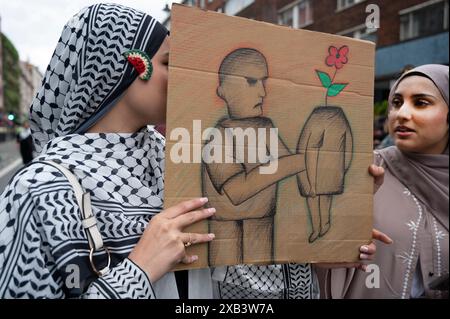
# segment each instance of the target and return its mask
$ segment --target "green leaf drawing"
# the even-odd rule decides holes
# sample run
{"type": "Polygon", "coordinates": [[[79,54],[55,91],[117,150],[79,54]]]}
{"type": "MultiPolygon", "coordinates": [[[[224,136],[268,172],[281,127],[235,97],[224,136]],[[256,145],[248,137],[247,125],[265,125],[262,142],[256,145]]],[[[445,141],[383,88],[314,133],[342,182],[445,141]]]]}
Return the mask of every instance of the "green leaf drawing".
{"type": "Polygon", "coordinates": [[[332,82],[331,79],[327,73],[317,70],[316,71],[316,72],[324,88],[329,88],[332,82]]]}
{"type": "Polygon", "coordinates": [[[348,84],[348,83],[344,84],[333,84],[330,86],[329,87],[327,91],[327,95],[331,97],[337,96],[348,84]]]}

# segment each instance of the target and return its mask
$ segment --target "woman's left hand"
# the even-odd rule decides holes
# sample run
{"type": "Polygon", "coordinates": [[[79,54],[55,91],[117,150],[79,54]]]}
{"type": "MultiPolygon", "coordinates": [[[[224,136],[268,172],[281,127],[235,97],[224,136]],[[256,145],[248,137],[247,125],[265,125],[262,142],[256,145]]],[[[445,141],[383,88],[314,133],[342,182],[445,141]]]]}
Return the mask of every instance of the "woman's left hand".
{"type": "Polygon", "coordinates": [[[373,193],[375,194],[384,182],[384,169],[382,166],[378,166],[374,164],[372,164],[369,166],[369,170],[370,176],[371,174],[374,179],[374,188],[373,193]]]}
{"type": "MultiPolygon", "coordinates": [[[[373,240],[378,240],[386,244],[392,244],[392,239],[385,234],[373,228],[372,233],[372,241],[368,245],[364,245],[360,247],[360,252],[359,259],[362,261],[367,261],[375,259],[376,248],[376,244],[373,240]]],[[[361,270],[366,271],[367,265],[360,262],[358,263],[320,263],[315,265],[322,268],[356,268],[361,270]]]]}

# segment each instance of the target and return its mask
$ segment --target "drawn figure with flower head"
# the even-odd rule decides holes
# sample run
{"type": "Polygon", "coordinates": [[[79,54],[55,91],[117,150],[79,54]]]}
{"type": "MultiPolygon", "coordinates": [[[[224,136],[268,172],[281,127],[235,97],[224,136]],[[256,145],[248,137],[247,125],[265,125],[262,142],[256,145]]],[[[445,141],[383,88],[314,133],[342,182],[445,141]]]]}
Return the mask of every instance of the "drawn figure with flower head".
{"type": "Polygon", "coordinates": [[[329,46],[329,55],[325,61],[328,66],[336,68],[333,77],[324,72],[315,70],[323,86],[327,89],[324,106],[319,106],[313,109],[302,130],[297,146],[297,153],[305,153],[304,162],[306,170],[297,174],[298,187],[302,196],[306,198],[311,229],[308,241],[312,243],[327,233],[331,226],[332,213],[331,209],[333,196],[343,193],[345,176],[350,166],[352,158],[353,140],[351,128],[342,107],[327,105],[327,98],[337,96],[349,83],[334,83],[337,71],[343,67],[348,61],[347,55],[349,51],[348,46],[343,46],[339,49],[333,46],[329,46]]]}

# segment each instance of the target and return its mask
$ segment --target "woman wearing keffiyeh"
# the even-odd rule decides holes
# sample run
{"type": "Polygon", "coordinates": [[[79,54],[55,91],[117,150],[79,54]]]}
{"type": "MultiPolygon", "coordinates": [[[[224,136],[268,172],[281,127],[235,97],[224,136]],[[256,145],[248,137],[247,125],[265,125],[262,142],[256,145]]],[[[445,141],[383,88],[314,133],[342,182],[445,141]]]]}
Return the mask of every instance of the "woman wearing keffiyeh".
{"type": "MultiPolygon", "coordinates": [[[[173,273],[169,272],[179,262],[190,263],[195,261],[195,256],[186,256],[184,244],[209,241],[213,238],[207,234],[190,234],[182,232],[182,228],[197,220],[209,217],[214,212],[201,208],[206,199],[193,199],[161,212],[163,203],[164,138],[155,130],[146,128],[146,124],[159,124],[164,122],[166,99],[169,43],[167,30],[151,16],[123,6],[99,4],[83,9],[66,24],[46,72],[43,84],[32,104],[30,117],[33,139],[40,156],[13,177],[0,200],[0,297],[8,298],[73,297],[96,298],[179,298],[173,273]],[[89,260],[89,247],[71,185],[58,169],[41,162],[49,160],[60,164],[72,172],[85,190],[89,191],[98,228],[111,257],[110,271],[99,278],[92,270],[89,260]]],[[[105,251],[100,251],[93,258],[98,265],[105,265],[107,257],[105,251]]]]}

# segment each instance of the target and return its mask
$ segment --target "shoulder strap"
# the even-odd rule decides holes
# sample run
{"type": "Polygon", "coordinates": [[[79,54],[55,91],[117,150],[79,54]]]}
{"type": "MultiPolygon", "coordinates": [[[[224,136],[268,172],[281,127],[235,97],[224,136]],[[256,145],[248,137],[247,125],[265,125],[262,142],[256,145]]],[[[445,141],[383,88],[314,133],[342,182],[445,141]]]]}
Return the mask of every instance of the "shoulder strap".
{"type": "Polygon", "coordinates": [[[110,261],[110,257],[109,252],[103,243],[102,237],[98,228],[96,219],[92,212],[91,201],[89,192],[85,192],[75,176],[65,167],[52,161],[38,161],[50,165],[62,172],[70,183],[74,191],[77,203],[80,208],[82,221],[82,225],[87,235],[90,248],[90,259],[92,268],[97,274],[101,276],[105,274],[109,271],[110,261]],[[93,261],[93,253],[105,249],[108,255],[108,263],[106,267],[98,271],[93,261]]]}

